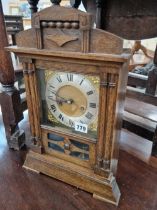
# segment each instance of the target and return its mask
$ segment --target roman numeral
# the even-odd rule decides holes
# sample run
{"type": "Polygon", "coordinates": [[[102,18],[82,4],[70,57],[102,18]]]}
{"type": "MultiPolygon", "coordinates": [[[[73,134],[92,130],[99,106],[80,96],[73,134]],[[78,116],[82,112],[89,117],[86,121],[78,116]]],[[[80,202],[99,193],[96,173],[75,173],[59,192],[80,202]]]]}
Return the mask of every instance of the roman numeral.
{"type": "Polygon", "coordinates": [[[73,81],[73,74],[67,74],[67,77],[68,81],[73,81]]]}
{"type": "Polygon", "coordinates": [[[49,87],[54,89],[55,87],[51,85],[49,85],[49,87]]]}
{"type": "Polygon", "coordinates": [[[62,81],[61,77],[59,76],[55,79],[57,79],[60,84],[62,81]]]}
{"type": "Polygon", "coordinates": [[[84,124],[84,122],[80,120],[80,123],[84,124]]]}
{"type": "Polygon", "coordinates": [[[84,116],[90,120],[93,116],[94,115],[89,112],[84,116]]]}
{"type": "Polygon", "coordinates": [[[94,108],[96,108],[96,103],[91,103],[90,102],[89,107],[94,108]]]}
{"type": "Polygon", "coordinates": [[[53,96],[48,96],[49,101],[50,100],[53,100],[53,96]]]}
{"type": "Polygon", "coordinates": [[[51,108],[53,112],[56,112],[56,106],[55,105],[51,105],[51,108]]]}
{"type": "Polygon", "coordinates": [[[50,90],[51,93],[55,95],[56,95],[56,91],[52,91],[50,90]]]}
{"type": "Polygon", "coordinates": [[[72,128],[74,126],[74,122],[73,121],[69,119],[69,124],[72,128]]]}
{"type": "Polygon", "coordinates": [[[82,85],[82,84],[85,79],[82,79],[80,83],[78,84],[82,85]]]}
{"type": "Polygon", "coordinates": [[[94,93],[92,90],[90,91],[89,92],[88,90],[87,95],[90,95],[94,93]]]}
{"type": "Polygon", "coordinates": [[[58,117],[59,119],[63,121],[64,119],[64,118],[61,113],[58,117]]]}

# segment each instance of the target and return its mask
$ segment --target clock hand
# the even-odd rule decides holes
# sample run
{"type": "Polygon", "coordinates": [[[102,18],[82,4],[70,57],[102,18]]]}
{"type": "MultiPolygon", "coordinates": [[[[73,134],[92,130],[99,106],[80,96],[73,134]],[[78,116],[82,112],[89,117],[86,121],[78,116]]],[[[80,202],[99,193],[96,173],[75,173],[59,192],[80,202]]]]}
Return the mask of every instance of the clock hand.
{"type": "Polygon", "coordinates": [[[57,102],[61,105],[63,104],[61,103],[66,103],[70,105],[73,104],[75,104],[78,108],[78,104],[72,99],[66,99],[63,97],[58,95],[57,93],[53,92],[52,93],[56,95],[56,98],[59,98],[63,100],[58,100],[50,99],[57,102]]]}
{"type": "Polygon", "coordinates": [[[56,94],[55,93],[56,97],[60,98],[65,101],[66,101],[68,100],[64,98],[56,94]]]}
{"type": "Polygon", "coordinates": [[[73,99],[66,99],[56,94],[55,94],[56,96],[56,100],[52,98],[50,100],[58,102],[60,104],[65,103],[69,104],[73,104],[73,102],[76,106],[77,105],[74,101],[73,99]],[[58,99],[59,98],[61,99],[58,99]]]}
{"type": "MultiPolygon", "coordinates": [[[[52,93],[57,96],[55,97],[58,98],[59,98],[63,100],[62,102],[66,102],[68,100],[58,95],[56,92],[50,91],[52,93]]],[[[55,101],[59,101],[57,100],[51,99],[51,100],[55,101]]]]}
{"type": "Polygon", "coordinates": [[[74,100],[72,99],[66,99],[60,96],[56,93],[55,95],[60,98],[64,100],[62,101],[68,104],[70,104],[74,103],[74,100]]]}
{"type": "Polygon", "coordinates": [[[65,101],[66,101],[68,100],[60,96],[55,92],[49,91],[52,93],[55,95],[56,95],[56,97],[63,99],[65,101]]]}
{"type": "Polygon", "coordinates": [[[60,104],[62,104],[62,103],[67,101],[65,100],[60,100],[62,99],[58,100],[60,99],[57,100],[56,98],[56,100],[52,98],[48,98],[52,101],[54,101],[60,104]]]}

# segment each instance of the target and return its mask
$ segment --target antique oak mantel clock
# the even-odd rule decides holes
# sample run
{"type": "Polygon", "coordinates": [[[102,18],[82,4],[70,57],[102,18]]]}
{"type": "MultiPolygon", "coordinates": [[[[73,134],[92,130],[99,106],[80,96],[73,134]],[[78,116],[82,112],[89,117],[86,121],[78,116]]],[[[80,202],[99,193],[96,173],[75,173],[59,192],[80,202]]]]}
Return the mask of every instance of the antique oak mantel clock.
{"type": "Polygon", "coordinates": [[[115,178],[118,156],[118,143],[121,125],[121,115],[123,110],[123,106],[127,76],[126,66],[130,55],[123,52],[122,44],[122,40],[118,37],[112,34],[98,29],[94,29],[91,15],[72,8],[61,7],[58,5],[54,5],[34,14],[32,18],[32,28],[19,33],[17,37],[17,46],[8,47],[9,50],[17,54],[22,62],[25,82],[31,132],[31,149],[25,160],[24,167],[36,171],[41,172],[92,193],[94,197],[117,205],[120,197],[120,192],[117,184],[115,178]]]}

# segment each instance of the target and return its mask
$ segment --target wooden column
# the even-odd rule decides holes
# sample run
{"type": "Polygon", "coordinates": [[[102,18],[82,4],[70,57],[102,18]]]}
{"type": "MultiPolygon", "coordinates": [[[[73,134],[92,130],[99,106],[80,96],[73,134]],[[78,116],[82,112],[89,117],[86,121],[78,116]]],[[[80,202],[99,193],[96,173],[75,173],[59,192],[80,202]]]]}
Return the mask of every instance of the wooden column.
{"type": "Polygon", "coordinates": [[[102,11],[102,2],[105,0],[96,0],[96,27],[101,29],[101,25],[102,17],[101,19],[102,11]]]}
{"type": "Polygon", "coordinates": [[[24,141],[24,132],[19,130],[18,126],[18,122],[22,120],[23,119],[23,115],[21,107],[20,95],[18,90],[15,88],[14,83],[14,70],[10,53],[5,51],[4,47],[8,46],[8,42],[5,25],[1,0],[0,1],[0,52],[0,81],[2,85],[2,89],[0,95],[0,100],[3,119],[6,135],[7,140],[10,148],[18,149],[23,145],[24,141]]]}
{"type": "Polygon", "coordinates": [[[30,5],[31,14],[36,13],[38,9],[37,5],[38,5],[39,0],[28,0],[28,2],[30,5]]]}
{"type": "Polygon", "coordinates": [[[38,153],[42,153],[43,151],[43,149],[41,141],[41,137],[40,118],[40,111],[38,105],[40,103],[38,94],[36,77],[35,76],[35,67],[32,60],[31,62],[31,60],[27,62],[29,63],[23,63],[23,67],[24,77],[26,89],[27,98],[27,102],[29,113],[29,117],[31,132],[32,135],[31,140],[31,145],[30,145],[32,150],[38,153]]]}

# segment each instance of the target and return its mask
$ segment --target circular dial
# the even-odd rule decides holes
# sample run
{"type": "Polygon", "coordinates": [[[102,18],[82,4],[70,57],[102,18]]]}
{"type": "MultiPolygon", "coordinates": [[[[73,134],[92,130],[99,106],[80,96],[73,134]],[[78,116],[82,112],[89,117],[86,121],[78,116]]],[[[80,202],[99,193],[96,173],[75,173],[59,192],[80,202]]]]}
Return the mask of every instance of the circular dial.
{"type": "Polygon", "coordinates": [[[57,120],[63,124],[70,127],[74,127],[75,123],[76,122],[77,122],[89,125],[97,117],[98,109],[98,95],[97,91],[93,85],[88,79],[88,78],[83,75],[71,73],[59,72],[60,73],[56,73],[48,80],[46,88],[46,99],[48,107],[50,111],[57,120]]]}

